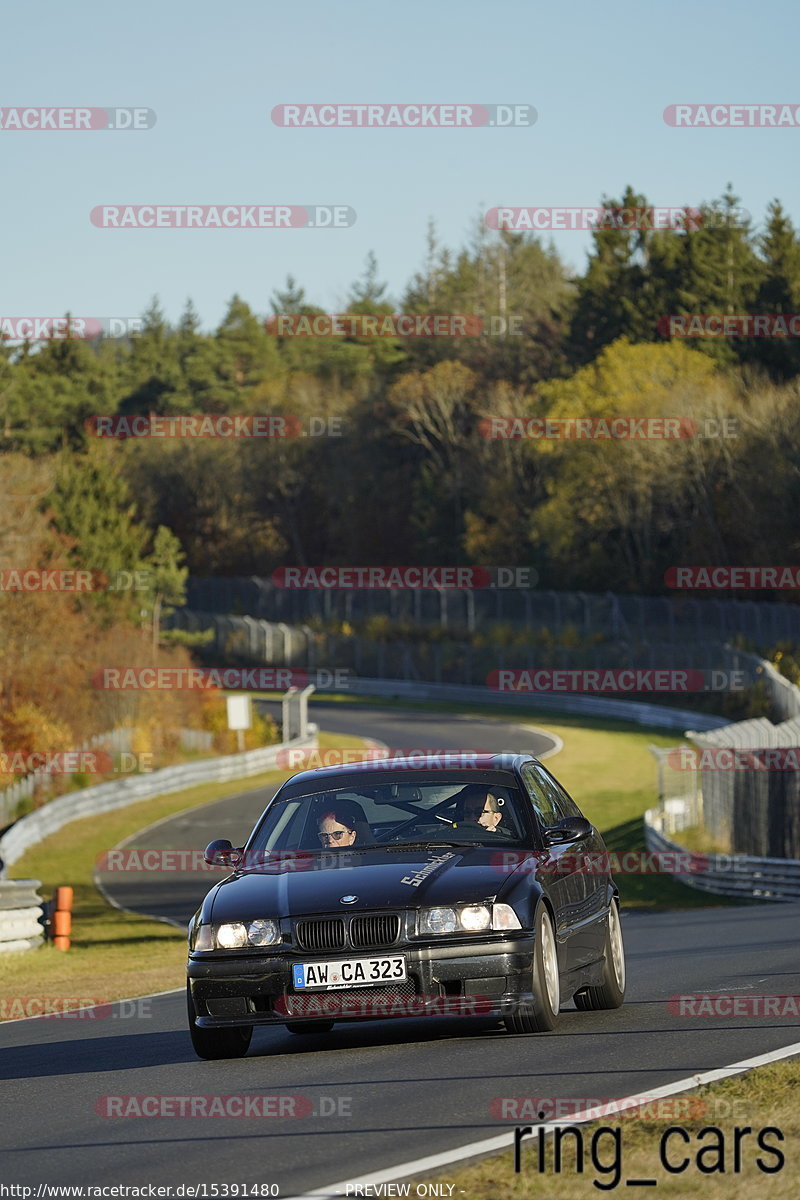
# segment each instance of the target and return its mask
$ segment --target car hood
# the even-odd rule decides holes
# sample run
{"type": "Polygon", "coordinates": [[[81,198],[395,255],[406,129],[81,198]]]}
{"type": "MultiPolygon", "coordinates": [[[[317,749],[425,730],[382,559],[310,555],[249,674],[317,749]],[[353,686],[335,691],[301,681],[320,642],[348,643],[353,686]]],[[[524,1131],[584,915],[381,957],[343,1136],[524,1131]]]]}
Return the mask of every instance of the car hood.
{"type": "Polygon", "coordinates": [[[301,856],[283,864],[258,867],[229,877],[216,885],[204,903],[201,920],[221,922],[374,909],[475,902],[494,899],[515,867],[506,860],[519,858],[520,853],[485,847],[442,847],[433,849],[341,851],[337,854],[301,856]],[[343,905],[342,896],[355,896],[356,900],[343,905]]]}

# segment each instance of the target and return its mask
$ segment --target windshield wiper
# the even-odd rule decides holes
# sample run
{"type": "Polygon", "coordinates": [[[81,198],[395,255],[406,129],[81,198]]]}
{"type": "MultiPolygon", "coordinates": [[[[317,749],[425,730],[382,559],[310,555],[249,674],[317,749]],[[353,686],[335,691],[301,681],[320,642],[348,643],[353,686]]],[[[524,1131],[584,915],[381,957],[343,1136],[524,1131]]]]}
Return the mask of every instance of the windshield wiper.
{"type": "Polygon", "coordinates": [[[465,841],[445,840],[435,839],[437,840],[412,841],[408,842],[388,843],[381,845],[382,849],[396,850],[415,849],[432,849],[442,847],[453,847],[457,848],[482,846],[483,842],[473,841],[465,841]]]}

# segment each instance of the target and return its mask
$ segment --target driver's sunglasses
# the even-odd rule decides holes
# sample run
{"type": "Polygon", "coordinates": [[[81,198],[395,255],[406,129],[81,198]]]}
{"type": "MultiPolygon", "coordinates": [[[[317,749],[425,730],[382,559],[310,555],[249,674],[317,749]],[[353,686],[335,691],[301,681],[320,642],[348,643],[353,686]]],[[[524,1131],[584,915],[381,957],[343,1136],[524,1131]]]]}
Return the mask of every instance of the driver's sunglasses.
{"type": "Polygon", "coordinates": [[[319,833],[318,836],[320,841],[340,841],[346,832],[352,832],[346,829],[342,829],[340,830],[336,830],[330,833],[319,833]]]}

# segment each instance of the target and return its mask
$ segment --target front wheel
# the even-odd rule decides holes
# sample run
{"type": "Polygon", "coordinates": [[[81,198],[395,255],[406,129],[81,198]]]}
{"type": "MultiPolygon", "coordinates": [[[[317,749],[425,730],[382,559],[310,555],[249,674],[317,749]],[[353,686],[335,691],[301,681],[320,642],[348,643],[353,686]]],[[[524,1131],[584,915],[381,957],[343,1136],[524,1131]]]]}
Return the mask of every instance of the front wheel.
{"type": "Polygon", "coordinates": [[[597,1010],[620,1008],[624,1000],[626,984],[626,971],[625,956],[618,902],[613,900],[610,907],[607,931],[604,950],[604,961],[602,981],[599,985],[589,987],[574,996],[576,1007],[581,1010],[597,1010]]]}
{"type": "Polygon", "coordinates": [[[534,947],[534,962],[532,976],[533,1000],[520,1002],[515,1011],[504,1017],[504,1024],[509,1033],[535,1033],[550,1032],[556,1028],[560,1004],[560,982],[556,943],[551,920],[547,909],[542,905],[537,912],[534,947]]]}
{"type": "Polygon", "coordinates": [[[190,1035],[193,1047],[198,1057],[208,1060],[236,1058],[244,1056],[250,1045],[252,1034],[252,1026],[239,1026],[226,1028],[210,1029],[198,1027],[195,1022],[196,1011],[189,986],[187,982],[187,1011],[190,1035]]]}

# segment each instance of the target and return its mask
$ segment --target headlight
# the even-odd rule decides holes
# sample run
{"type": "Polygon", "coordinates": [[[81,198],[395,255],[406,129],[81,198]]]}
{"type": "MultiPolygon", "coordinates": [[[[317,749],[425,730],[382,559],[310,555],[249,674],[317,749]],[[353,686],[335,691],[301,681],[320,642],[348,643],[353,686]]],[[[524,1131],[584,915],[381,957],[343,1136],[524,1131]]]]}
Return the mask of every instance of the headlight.
{"type": "Polygon", "coordinates": [[[250,944],[254,946],[266,946],[275,944],[281,941],[281,932],[278,923],[273,920],[265,919],[257,919],[247,924],[247,937],[250,944]]]}
{"type": "Polygon", "coordinates": [[[218,947],[225,949],[241,948],[247,944],[247,931],[244,924],[238,922],[215,926],[215,936],[218,947]]]}
{"type": "Polygon", "coordinates": [[[456,932],[458,928],[458,924],[455,910],[451,908],[433,908],[420,910],[419,928],[420,934],[442,934],[456,932]]]}
{"type": "Polygon", "coordinates": [[[420,935],[460,933],[476,933],[488,931],[504,931],[522,929],[521,923],[513,908],[506,904],[486,904],[451,908],[439,907],[419,910],[418,931],[420,935]]]}
{"type": "Polygon", "coordinates": [[[242,922],[227,923],[214,926],[200,926],[201,932],[193,948],[197,950],[223,949],[227,950],[254,947],[264,947],[279,944],[282,938],[279,922],[269,919],[259,918],[246,923],[242,922]],[[208,930],[207,934],[203,935],[201,930],[208,930]],[[209,944],[213,935],[214,945],[209,944]],[[198,941],[203,936],[203,945],[198,941]]]}
{"type": "Polygon", "coordinates": [[[485,930],[489,928],[491,924],[491,914],[488,907],[480,905],[474,905],[461,909],[459,915],[462,928],[468,932],[477,932],[485,930]]]}

